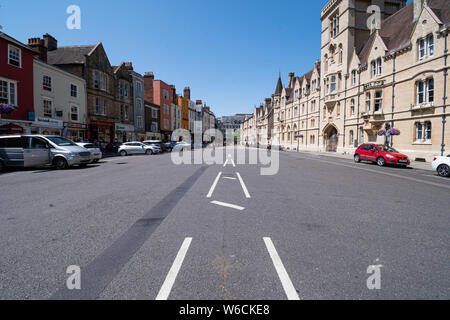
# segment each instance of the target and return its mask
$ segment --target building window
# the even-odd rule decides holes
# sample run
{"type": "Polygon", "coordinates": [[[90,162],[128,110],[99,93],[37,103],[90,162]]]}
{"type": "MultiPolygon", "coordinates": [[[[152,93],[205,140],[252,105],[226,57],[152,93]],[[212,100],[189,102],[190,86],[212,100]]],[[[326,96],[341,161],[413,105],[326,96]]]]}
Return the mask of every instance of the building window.
{"type": "Polygon", "coordinates": [[[20,68],[21,66],[21,50],[17,48],[10,45],[9,46],[8,52],[9,52],[8,58],[8,62],[9,64],[20,68]]]}
{"type": "Polygon", "coordinates": [[[314,128],[315,126],[315,121],[313,118],[311,121],[311,127],[314,128]]]}
{"type": "Polygon", "coordinates": [[[382,60],[380,57],[377,61],[377,75],[381,75],[382,73],[382,60]]]}
{"type": "Polygon", "coordinates": [[[166,105],[164,105],[164,113],[165,115],[169,115],[169,107],[166,105]]]}
{"type": "Polygon", "coordinates": [[[102,115],[106,115],[105,116],[107,115],[107,102],[108,101],[104,100],[103,103],[102,115]]]}
{"type": "Polygon", "coordinates": [[[107,113],[107,101],[105,100],[102,101],[100,98],[96,98],[95,103],[95,114],[100,115],[101,115],[105,116],[107,113]]]}
{"type": "Polygon", "coordinates": [[[366,110],[368,114],[371,110],[371,95],[370,93],[366,93],[366,110]]]}
{"type": "Polygon", "coordinates": [[[163,97],[165,100],[169,100],[169,94],[167,90],[163,90],[163,97]]]}
{"type": "Polygon", "coordinates": [[[351,101],[351,106],[350,110],[351,116],[354,116],[355,114],[355,101],[353,98],[351,101]]]}
{"type": "Polygon", "coordinates": [[[137,126],[138,128],[142,128],[143,126],[143,120],[142,116],[137,116],[136,118],[137,122],[137,126]]]}
{"type": "Polygon", "coordinates": [[[339,33],[339,27],[340,29],[339,22],[339,15],[337,12],[330,20],[330,34],[332,38],[336,37],[339,33]]]}
{"type": "Polygon", "coordinates": [[[156,122],[152,122],[151,127],[151,132],[157,132],[158,130],[158,123],[156,122]]]}
{"type": "Polygon", "coordinates": [[[432,78],[425,81],[419,81],[416,86],[417,88],[417,104],[428,103],[434,102],[434,79],[432,78]]]}
{"type": "Polygon", "coordinates": [[[372,77],[376,77],[377,75],[381,75],[382,73],[382,59],[380,58],[375,61],[372,61],[371,66],[372,73],[372,77]]]}
{"type": "Polygon", "coordinates": [[[167,130],[169,129],[169,120],[168,119],[164,119],[164,129],[167,130]]]}
{"type": "Polygon", "coordinates": [[[352,129],[349,134],[350,139],[349,142],[350,146],[353,146],[354,144],[354,132],[352,129]]]}
{"type": "Polygon", "coordinates": [[[124,97],[127,98],[128,96],[128,86],[129,88],[128,84],[122,81],[120,81],[119,87],[119,91],[120,97],[124,97]]]}
{"type": "Polygon", "coordinates": [[[418,42],[418,47],[419,53],[418,51],[419,60],[423,60],[426,56],[430,56],[430,57],[434,55],[434,37],[433,35],[429,35],[428,37],[420,39],[418,42]]]}
{"type": "Polygon", "coordinates": [[[78,94],[78,87],[75,85],[71,84],[71,97],[77,98],[78,94]]]}
{"type": "Polygon", "coordinates": [[[50,91],[52,91],[52,78],[50,76],[44,75],[43,78],[43,90],[50,91]]]}
{"type": "Polygon", "coordinates": [[[338,117],[339,115],[340,117],[341,109],[340,103],[337,103],[336,112],[338,117]]]}
{"type": "Polygon", "coordinates": [[[98,72],[94,72],[94,87],[95,89],[99,89],[100,87],[100,76],[98,72]]]}
{"type": "Polygon", "coordinates": [[[361,139],[360,144],[364,144],[364,130],[362,127],[360,130],[360,137],[361,139]]]}
{"type": "Polygon", "coordinates": [[[0,103],[2,103],[11,105],[16,106],[17,104],[17,86],[16,82],[13,82],[5,80],[0,80],[0,103]]]}
{"type": "Polygon", "coordinates": [[[423,127],[422,123],[416,123],[416,141],[421,141],[423,137],[423,127]]]}
{"type": "Polygon", "coordinates": [[[355,86],[357,81],[357,74],[356,70],[353,70],[352,73],[352,85],[355,86]]]}
{"type": "Polygon", "coordinates": [[[335,92],[336,90],[337,85],[336,80],[336,76],[332,76],[331,79],[331,92],[335,92]]]}
{"type": "Polygon", "coordinates": [[[71,121],[78,121],[78,107],[76,106],[72,106],[71,109],[71,121]]]}
{"type": "Polygon", "coordinates": [[[52,116],[52,101],[48,99],[44,99],[43,102],[43,111],[44,117],[51,118],[52,116]]]}
{"type": "Polygon", "coordinates": [[[316,108],[316,100],[313,100],[311,103],[311,111],[314,112],[315,112],[316,108]]]}
{"type": "Polygon", "coordinates": [[[425,122],[425,133],[424,140],[428,142],[432,141],[431,140],[432,132],[432,126],[431,122],[425,122]]]}
{"type": "Polygon", "coordinates": [[[152,110],[152,118],[155,118],[155,120],[158,116],[157,110],[153,109],[152,110]]]}
{"type": "Polygon", "coordinates": [[[375,112],[382,111],[383,91],[378,91],[375,93],[374,106],[375,112]]]}
{"type": "Polygon", "coordinates": [[[106,91],[107,91],[107,76],[104,74],[102,74],[101,77],[101,81],[100,86],[101,84],[101,90],[106,91]]]}

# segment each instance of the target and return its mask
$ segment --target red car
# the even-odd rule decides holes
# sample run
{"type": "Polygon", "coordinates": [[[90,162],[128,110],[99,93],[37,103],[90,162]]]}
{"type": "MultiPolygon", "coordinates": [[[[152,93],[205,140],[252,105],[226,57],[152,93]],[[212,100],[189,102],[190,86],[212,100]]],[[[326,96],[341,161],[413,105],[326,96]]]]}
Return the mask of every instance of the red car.
{"type": "Polygon", "coordinates": [[[362,161],[368,161],[376,163],[380,166],[384,166],[387,164],[399,165],[405,167],[411,164],[408,156],[400,153],[394,149],[388,146],[384,145],[366,144],[362,144],[356,151],[354,157],[355,162],[358,163],[362,161]]]}

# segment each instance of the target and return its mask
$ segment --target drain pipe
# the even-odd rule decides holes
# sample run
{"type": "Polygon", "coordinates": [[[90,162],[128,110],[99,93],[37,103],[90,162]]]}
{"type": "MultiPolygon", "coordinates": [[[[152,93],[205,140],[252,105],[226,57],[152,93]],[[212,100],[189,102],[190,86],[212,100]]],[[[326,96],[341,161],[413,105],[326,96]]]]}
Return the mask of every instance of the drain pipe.
{"type": "Polygon", "coordinates": [[[443,86],[444,91],[443,100],[443,107],[442,128],[442,137],[441,152],[441,156],[444,156],[445,150],[445,135],[446,117],[446,113],[447,91],[447,77],[448,73],[447,66],[447,62],[448,56],[447,58],[448,50],[448,31],[447,29],[444,36],[445,40],[444,61],[444,88],[443,86]]]}
{"type": "MultiPolygon", "coordinates": [[[[396,59],[397,55],[395,54],[394,53],[393,62],[393,69],[392,96],[392,105],[391,124],[391,128],[394,129],[394,120],[395,102],[395,98],[396,78],[396,59]]],[[[393,145],[393,142],[394,136],[391,135],[390,138],[390,147],[394,146],[393,145]]]]}

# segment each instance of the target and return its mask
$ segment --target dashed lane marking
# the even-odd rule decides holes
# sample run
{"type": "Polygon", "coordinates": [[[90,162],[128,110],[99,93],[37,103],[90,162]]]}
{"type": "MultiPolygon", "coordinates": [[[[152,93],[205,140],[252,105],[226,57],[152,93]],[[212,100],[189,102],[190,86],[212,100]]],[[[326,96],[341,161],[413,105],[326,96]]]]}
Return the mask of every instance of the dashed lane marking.
{"type": "Polygon", "coordinates": [[[265,243],[275,268],[281,281],[284,290],[289,300],[300,300],[299,296],[280,258],[272,241],[271,238],[266,237],[264,240],[265,243]]]}
{"type": "Polygon", "coordinates": [[[207,193],[207,198],[211,198],[218,183],[222,175],[222,171],[221,173],[220,171],[214,182],[208,194],[207,193]]]}
{"type": "Polygon", "coordinates": [[[246,198],[250,199],[251,197],[249,192],[239,172],[238,171],[237,175],[243,190],[246,197],[246,198]]]}
{"type": "Polygon", "coordinates": [[[171,268],[155,300],[167,300],[169,297],[174,284],[181,267],[191,244],[193,238],[186,238],[183,243],[171,268]]]}

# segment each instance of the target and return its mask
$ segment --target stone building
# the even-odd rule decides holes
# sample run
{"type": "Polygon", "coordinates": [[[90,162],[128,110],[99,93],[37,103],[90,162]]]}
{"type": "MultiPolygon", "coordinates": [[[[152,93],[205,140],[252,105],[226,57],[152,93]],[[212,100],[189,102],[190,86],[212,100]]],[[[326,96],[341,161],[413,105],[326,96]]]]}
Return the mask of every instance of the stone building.
{"type": "MultiPolygon", "coordinates": [[[[406,1],[331,0],[321,11],[322,31],[321,61],[315,63],[312,70],[298,79],[291,73],[288,85],[280,90],[280,79],[271,101],[274,106],[274,118],[273,131],[278,137],[278,142],[271,139],[273,144],[279,144],[290,150],[303,150],[353,153],[357,146],[364,143],[388,144],[418,161],[431,161],[435,155],[448,153],[450,133],[446,119],[449,114],[448,103],[449,87],[447,83],[448,63],[448,35],[450,23],[450,7],[447,0],[415,0],[406,6],[406,1]],[[379,14],[381,21],[374,19],[379,14]]],[[[258,135],[255,127],[253,134],[258,135]]]]}

